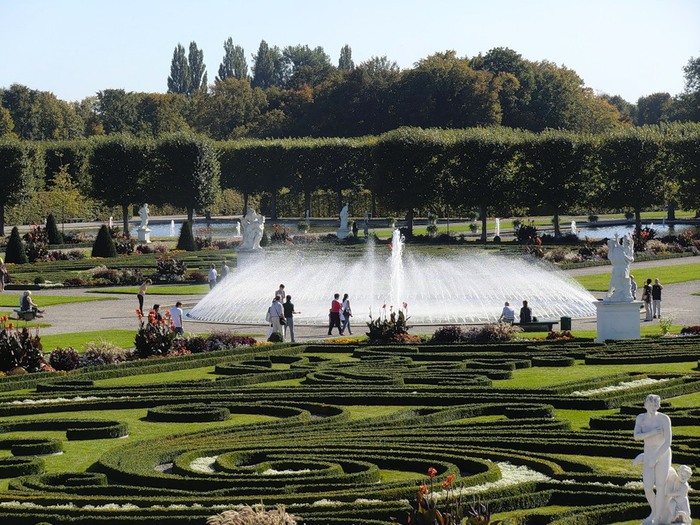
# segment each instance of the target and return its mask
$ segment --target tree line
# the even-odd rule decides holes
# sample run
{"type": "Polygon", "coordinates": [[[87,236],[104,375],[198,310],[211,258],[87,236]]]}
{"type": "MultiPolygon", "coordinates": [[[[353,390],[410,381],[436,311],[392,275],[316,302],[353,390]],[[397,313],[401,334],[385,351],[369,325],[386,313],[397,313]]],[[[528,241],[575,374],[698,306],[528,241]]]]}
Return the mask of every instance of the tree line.
{"type": "Polygon", "coordinates": [[[413,68],[403,70],[386,57],[374,57],[356,66],[350,46],[344,46],[336,66],[322,47],[288,46],[283,49],[262,42],[249,67],[243,49],[229,38],[224,44],[224,54],[213,83],[209,84],[203,51],[192,41],[187,52],[179,43],[173,53],[167,93],[135,93],[116,88],[106,89],[79,102],[62,102],[52,94],[16,84],[0,91],[0,136],[14,136],[26,140],[70,140],[122,132],[155,139],[166,133],[189,131],[215,139],[306,137],[349,137],[379,135],[399,127],[450,128],[502,126],[538,132],[549,129],[599,133],[632,126],[670,122],[700,122],[700,57],[690,59],[684,70],[686,88],[682,94],[655,93],[631,103],[621,97],[595,93],[575,71],[548,61],[530,61],[509,48],[496,48],[473,57],[458,57],[454,51],[439,52],[418,61],[413,68]]]}
{"type": "Polygon", "coordinates": [[[195,210],[206,212],[223,189],[232,189],[243,194],[242,212],[251,196],[262,196],[263,212],[275,220],[282,202],[295,204],[283,207],[298,217],[311,208],[312,195],[322,191],[336,194],[336,212],[349,200],[353,214],[361,214],[367,202],[359,203],[359,196],[369,195],[370,212],[376,216],[376,205],[393,214],[406,215],[409,231],[415,214],[465,216],[475,211],[483,222],[482,233],[485,239],[487,217],[531,213],[553,215],[556,236],[560,234],[559,215],[576,210],[625,210],[634,212],[638,230],[641,226],[641,210],[657,207],[700,209],[700,124],[676,124],[622,129],[596,135],[561,131],[530,132],[502,127],[462,129],[400,128],[380,135],[351,138],[246,139],[222,141],[187,132],[167,134],[155,140],[120,134],[63,142],[32,142],[0,138],[0,172],[4,173],[0,191],[0,234],[4,235],[5,206],[21,204],[33,192],[58,185],[73,184],[83,193],[122,210],[125,233],[129,231],[130,206],[140,203],[170,204],[186,211],[191,222],[195,210]]]}

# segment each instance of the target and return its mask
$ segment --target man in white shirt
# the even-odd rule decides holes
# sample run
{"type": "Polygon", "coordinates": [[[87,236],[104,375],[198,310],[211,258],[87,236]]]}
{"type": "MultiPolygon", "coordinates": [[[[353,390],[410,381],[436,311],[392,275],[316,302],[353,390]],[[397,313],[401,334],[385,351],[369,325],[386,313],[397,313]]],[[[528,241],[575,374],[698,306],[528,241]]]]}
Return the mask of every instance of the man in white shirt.
{"type": "Polygon", "coordinates": [[[208,276],[208,280],[210,288],[211,290],[216,284],[218,275],[216,270],[214,264],[211,264],[211,265],[208,276]]]}
{"type": "Polygon", "coordinates": [[[174,307],[170,309],[170,316],[175,328],[176,333],[181,336],[185,335],[184,334],[183,323],[183,315],[182,304],[179,300],[174,307]]]}
{"type": "Polygon", "coordinates": [[[271,325],[270,335],[274,332],[278,332],[284,342],[284,336],[282,326],[281,319],[284,319],[284,311],[283,306],[280,300],[279,296],[275,296],[273,300],[271,305],[268,310],[268,315],[269,321],[268,321],[271,325]]]}
{"type": "Polygon", "coordinates": [[[514,309],[510,306],[509,302],[505,302],[505,304],[503,308],[502,313],[499,319],[499,322],[504,322],[512,325],[515,319],[515,314],[514,309]]]}

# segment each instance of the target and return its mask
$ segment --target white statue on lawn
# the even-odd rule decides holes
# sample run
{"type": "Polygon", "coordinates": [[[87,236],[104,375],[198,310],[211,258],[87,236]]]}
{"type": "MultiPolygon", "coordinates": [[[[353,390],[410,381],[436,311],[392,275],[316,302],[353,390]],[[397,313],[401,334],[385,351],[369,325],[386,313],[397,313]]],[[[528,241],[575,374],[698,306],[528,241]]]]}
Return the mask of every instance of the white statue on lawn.
{"type": "Polygon", "coordinates": [[[149,219],[149,208],[147,203],[144,203],[142,207],[138,211],[141,221],[139,228],[143,230],[147,228],[149,219]]]}
{"type": "Polygon", "coordinates": [[[608,258],[612,265],[612,271],[609,289],[605,300],[609,302],[632,302],[633,298],[631,292],[630,269],[630,265],[634,260],[634,244],[631,236],[629,234],[622,238],[622,243],[617,235],[612,239],[608,239],[608,258]]]}
{"type": "Polygon", "coordinates": [[[670,417],[658,411],[661,403],[660,396],[653,394],[648,394],[644,404],[646,412],[637,416],[634,429],[634,440],[644,440],[644,452],[635,458],[633,464],[643,462],[643,483],[646,498],[651,508],[651,514],[644,520],[643,525],[670,525],[666,515],[669,504],[667,496],[668,490],[668,480],[671,469],[671,446],[672,434],[670,417]]]}
{"type": "Polygon", "coordinates": [[[341,209],[340,214],[340,229],[343,230],[348,230],[348,224],[349,208],[348,210],[349,205],[347,202],[344,207],[341,209]]]}
{"type": "Polygon", "coordinates": [[[242,230],[243,241],[239,249],[242,251],[252,251],[261,250],[260,242],[263,236],[265,219],[264,215],[258,214],[250,206],[247,210],[246,214],[242,219],[242,230]]]}

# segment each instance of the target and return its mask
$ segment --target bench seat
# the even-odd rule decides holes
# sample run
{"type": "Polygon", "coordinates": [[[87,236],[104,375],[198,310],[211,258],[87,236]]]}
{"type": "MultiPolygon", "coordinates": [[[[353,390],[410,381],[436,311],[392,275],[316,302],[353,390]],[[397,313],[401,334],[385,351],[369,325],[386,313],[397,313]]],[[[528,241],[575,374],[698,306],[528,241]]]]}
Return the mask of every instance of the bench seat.
{"type": "Polygon", "coordinates": [[[27,311],[18,308],[14,309],[14,311],[17,315],[18,316],[18,320],[30,321],[34,320],[36,316],[36,312],[32,311],[27,311]]]}
{"type": "Polygon", "coordinates": [[[542,321],[538,320],[538,321],[526,323],[513,323],[513,326],[519,326],[523,331],[528,332],[552,331],[554,325],[558,325],[560,321],[542,321]]]}

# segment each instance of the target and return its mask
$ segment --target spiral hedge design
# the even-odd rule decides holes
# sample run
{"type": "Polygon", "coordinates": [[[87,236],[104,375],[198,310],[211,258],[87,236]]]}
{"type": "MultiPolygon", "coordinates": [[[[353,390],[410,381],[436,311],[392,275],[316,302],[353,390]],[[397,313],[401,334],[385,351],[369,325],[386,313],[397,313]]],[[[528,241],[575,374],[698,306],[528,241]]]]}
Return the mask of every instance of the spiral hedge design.
{"type": "MultiPolygon", "coordinates": [[[[697,338],[652,342],[645,341],[603,345],[590,342],[393,346],[306,345],[227,350],[172,359],[95,368],[61,377],[23,378],[36,383],[32,395],[11,392],[28,386],[14,378],[0,378],[0,465],[0,477],[10,478],[8,490],[0,493],[0,517],[3,523],[166,524],[204,524],[207,517],[242,504],[281,504],[307,524],[380,524],[396,518],[403,524],[419,484],[426,483],[428,467],[435,468],[434,490],[453,474],[457,489],[488,503],[492,513],[530,509],[526,523],[614,523],[643,518],[648,512],[641,488],[625,486],[638,475],[599,475],[581,456],[633,459],[642,449],[630,436],[644,397],[653,391],[664,398],[700,392],[697,338]],[[604,377],[561,382],[551,388],[509,388],[498,383],[531,366],[560,367],[562,373],[592,364],[635,364],[635,372],[622,372],[614,365],[604,377]],[[217,379],[149,384],[147,375],[137,386],[103,386],[102,379],[148,373],[191,369],[208,366],[217,379]],[[74,454],[75,440],[94,440],[100,451],[88,471],[53,471],[51,454],[74,454]],[[571,430],[569,422],[556,416],[561,409],[591,411],[590,430],[571,430]],[[644,374],[645,363],[690,363],[683,374],[644,374]],[[512,468],[528,474],[518,481],[509,478],[512,468]],[[625,389],[604,390],[619,384],[630,384],[625,389]]],[[[700,467],[700,445],[697,438],[677,431],[674,437],[674,462],[700,467]]],[[[699,425],[700,410],[663,408],[677,427],[699,425]]],[[[692,493],[691,504],[697,509],[700,498],[692,493]]]]}

